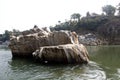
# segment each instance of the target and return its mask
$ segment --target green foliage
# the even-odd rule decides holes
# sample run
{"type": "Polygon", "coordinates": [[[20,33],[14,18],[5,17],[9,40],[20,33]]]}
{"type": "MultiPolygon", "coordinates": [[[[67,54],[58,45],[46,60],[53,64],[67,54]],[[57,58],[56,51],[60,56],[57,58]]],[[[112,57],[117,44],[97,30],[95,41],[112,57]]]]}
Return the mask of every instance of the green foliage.
{"type": "Polygon", "coordinates": [[[89,12],[87,12],[86,15],[86,17],[90,17],[91,16],[89,12]]]}
{"type": "Polygon", "coordinates": [[[114,6],[110,5],[105,5],[107,6],[102,7],[103,12],[105,12],[107,16],[114,16],[116,9],[114,6]]]}
{"type": "Polygon", "coordinates": [[[4,34],[1,35],[0,41],[3,41],[4,42],[10,39],[10,31],[6,30],[5,30],[4,34]]]}
{"type": "Polygon", "coordinates": [[[117,6],[118,16],[120,16],[120,2],[117,6]]]}
{"type": "Polygon", "coordinates": [[[75,19],[73,20],[77,19],[79,22],[81,15],[79,13],[75,13],[71,15],[71,19],[75,19]]]}
{"type": "MultiPolygon", "coordinates": [[[[114,6],[110,5],[105,5],[107,6],[102,7],[103,12],[107,14],[105,16],[103,13],[100,15],[96,13],[89,14],[91,13],[87,12],[85,17],[79,18],[82,16],[78,13],[75,13],[71,15],[71,20],[70,20],[66,22],[62,22],[64,23],[59,22],[59,24],[58,24],[54,27],[52,27],[52,30],[69,30],[73,31],[73,30],[77,32],[77,31],[81,30],[85,30],[97,32],[97,31],[99,28],[100,27],[104,25],[104,24],[109,22],[109,21],[116,16],[114,16],[116,9],[114,6]]],[[[120,10],[120,3],[118,7],[120,10]]]]}
{"type": "Polygon", "coordinates": [[[97,31],[99,31],[97,32],[105,38],[107,38],[110,43],[117,42],[120,40],[120,17],[112,17],[112,19],[108,19],[110,20],[104,24],[100,27],[99,27],[97,31]]]}
{"type": "Polygon", "coordinates": [[[96,15],[93,15],[92,13],[92,15],[88,17],[89,16],[85,17],[82,17],[81,20],[77,21],[74,21],[70,20],[66,22],[62,23],[59,24],[54,27],[54,30],[66,30],[77,31],[81,29],[93,31],[96,31],[98,27],[105,23],[108,19],[108,17],[104,16],[94,14],[96,15]]]}
{"type": "Polygon", "coordinates": [[[4,30],[6,31],[4,33],[0,35],[0,41],[5,42],[5,41],[9,41],[10,39],[11,34],[12,35],[17,36],[21,34],[21,32],[19,30],[13,29],[13,31],[4,30]]]}
{"type": "Polygon", "coordinates": [[[18,30],[14,29],[13,30],[11,35],[17,36],[21,34],[22,33],[18,30]]]}

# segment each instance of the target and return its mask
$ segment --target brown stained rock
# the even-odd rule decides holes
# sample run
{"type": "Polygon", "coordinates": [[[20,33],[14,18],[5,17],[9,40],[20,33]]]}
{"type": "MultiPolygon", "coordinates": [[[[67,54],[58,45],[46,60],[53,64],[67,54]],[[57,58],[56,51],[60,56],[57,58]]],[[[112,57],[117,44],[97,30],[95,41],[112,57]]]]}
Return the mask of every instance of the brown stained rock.
{"type": "Polygon", "coordinates": [[[51,63],[55,62],[56,63],[86,63],[89,61],[88,57],[88,53],[85,47],[81,44],[79,44],[78,40],[78,36],[75,32],[65,31],[57,31],[51,32],[45,28],[44,29],[40,29],[37,27],[33,27],[35,28],[25,31],[22,32],[23,34],[16,37],[17,36],[13,36],[11,37],[9,46],[12,52],[13,57],[24,57],[28,58],[29,56],[31,57],[35,56],[34,57],[38,59],[38,61],[44,62],[46,61],[51,63]],[[32,54],[33,52],[33,56],[32,54]]]}
{"type": "Polygon", "coordinates": [[[68,44],[64,45],[52,46],[47,46],[41,47],[34,52],[33,51],[33,55],[38,61],[42,62],[46,62],[47,61],[49,63],[88,63],[89,59],[88,58],[88,53],[85,47],[81,44],[68,44]]]}
{"type": "Polygon", "coordinates": [[[17,53],[21,53],[21,57],[23,55],[22,53],[29,55],[27,56],[32,55],[32,51],[33,52],[40,47],[45,46],[52,46],[66,44],[74,44],[74,43],[78,44],[78,38],[76,33],[73,34],[72,32],[68,31],[60,31],[48,32],[46,29],[46,31],[38,29],[36,29],[40,31],[39,32],[35,31],[37,32],[30,33],[31,29],[30,31],[26,30],[28,31],[22,31],[30,34],[25,34],[15,37],[15,36],[10,39],[10,43],[9,46],[14,56],[14,52],[15,54],[17,53]]]}

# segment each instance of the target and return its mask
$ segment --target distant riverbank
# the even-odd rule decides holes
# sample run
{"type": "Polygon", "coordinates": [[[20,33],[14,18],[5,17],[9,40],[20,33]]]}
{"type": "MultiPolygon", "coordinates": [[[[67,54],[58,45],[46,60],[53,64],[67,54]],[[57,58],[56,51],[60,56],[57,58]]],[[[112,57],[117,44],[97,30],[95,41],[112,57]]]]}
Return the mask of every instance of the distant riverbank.
{"type": "Polygon", "coordinates": [[[8,47],[8,45],[2,44],[0,44],[0,48],[4,47],[8,47]]]}
{"type": "Polygon", "coordinates": [[[1,40],[0,48],[8,48],[9,42],[9,41],[2,42],[1,40]]]}
{"type": "MultiPolygon", "coordinates": [[[[90,33],[89,32],[85,34],[81,33],[80,35],[78,32],[78,38],[80,43],[88,46],[92,46],[103,45],[111,45],[111,43],[107,40],[103,38],[103,37],[98,34],[90,33]]],[[[114,44],[114,43],[113,42],[113,44],[114,44]]],[[[118,43],[118,45],[119,45],[119,44],[118,43]]]]}

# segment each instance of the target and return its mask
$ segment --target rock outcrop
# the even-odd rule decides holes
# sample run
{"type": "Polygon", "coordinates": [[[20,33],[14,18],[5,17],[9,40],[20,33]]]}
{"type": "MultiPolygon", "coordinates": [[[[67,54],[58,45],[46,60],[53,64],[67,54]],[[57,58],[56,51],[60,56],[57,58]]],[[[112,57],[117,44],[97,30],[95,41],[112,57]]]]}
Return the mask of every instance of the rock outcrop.
{"type": "Polygon", "coordinates": [[[87,63],[89,61],[88,58],[88,53],[85,47],[81,44],[68,44],[64,45],[52,46],[47,46],[41,47],[34,52],[33,51],[33,56],[39,61],[41,62],[54,63],[52,62],[57,63],[87,63]]]}
{"type": "Polygon", "coordinates": [[[93,46],[100,45],[102,44],[102,41],[95,35],[91,33],[90,33],[83,35],[79,35],[79,41],[81,44],[93,46]]]}
{"type": "Polygon", "coordinates": [[[35,26],[34,28],[26,31],[24,31],[21,33],[23,34],[16,37],[14,36],[11,37],[9,46],[12,52],[13,57],[17,57],[15,56],[22,57],[26,57],[30,56],[33,57],[32,53],[34,53],[34,55],[37,59],[38,56],[39,60],[41,60],[46,61],[46,60],[50,62],[63,62],[69,59],[74,60],[72,61],[67,61],[68,63],[75,62],[79,63],[82,62],[88,62],[88,54],[85,48],[82,44],[79,45],[78,37],[76,33],[75,32],[65,31],[59,31],[49,32],[51,31],[46,28],[40,29],[39,28],[35,26]],[[68,57],[67,55],[71,56],[70,58],[66,58],[68,57]],[[42,55],[42,59],[41,56],[38,55],[42,55]],[[56,57],[56,61],[55,59],[56,57]]]}

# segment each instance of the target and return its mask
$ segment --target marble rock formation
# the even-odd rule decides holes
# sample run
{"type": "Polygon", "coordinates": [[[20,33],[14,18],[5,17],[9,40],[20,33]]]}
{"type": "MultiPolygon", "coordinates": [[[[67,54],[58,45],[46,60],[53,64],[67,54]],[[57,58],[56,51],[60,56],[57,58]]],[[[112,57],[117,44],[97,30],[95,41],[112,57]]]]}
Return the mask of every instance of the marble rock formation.
{"type": "Polygon", "coordinates": [[[47,46],[41,47],[34,52],[33,51],[33,55],[37,60],[37,61],[49,63],[54,63],[52,62],[57,63],[87,63],[89,61],[88,58],[88,53],[85,47],[81,44],[67,44],[65,45],[51,46],[47,46]]]}
{"type": "Polygon", "coordinates": [[[13,57],[29,57],[27,56],[33,57],[34,54],[35,58],[37,58],[38,56],[39,60],[41,60],[45,61],[46,60],[50,62],[64,62],[64,60],[69,63],[74,62],[78,62],[76,63],[83,62],[88,62],[88,56],[86,48],[81,44],[79,44],[78,37],[78,36],[75,32],[65,31],[54,31],[52,32],[46,28],[40,29],[39,28],[35,26],[33,29],[27,30],[22,32],[22,35],[16,36],[18,37],[14,36],[11,37],[9,46],[12,52],[13,57]],[[44,57],[40,58],[42,57],[38,55],[41,55],[44,57]],[[56,61],[55,59],[56,56],[56,61]],[[33,56],[32,54],[33,52],[33,56]],[[38,53],[39,51],[39,54],[38,53]],[[72,60],[74,61],[71,61],[72,60]]]}

